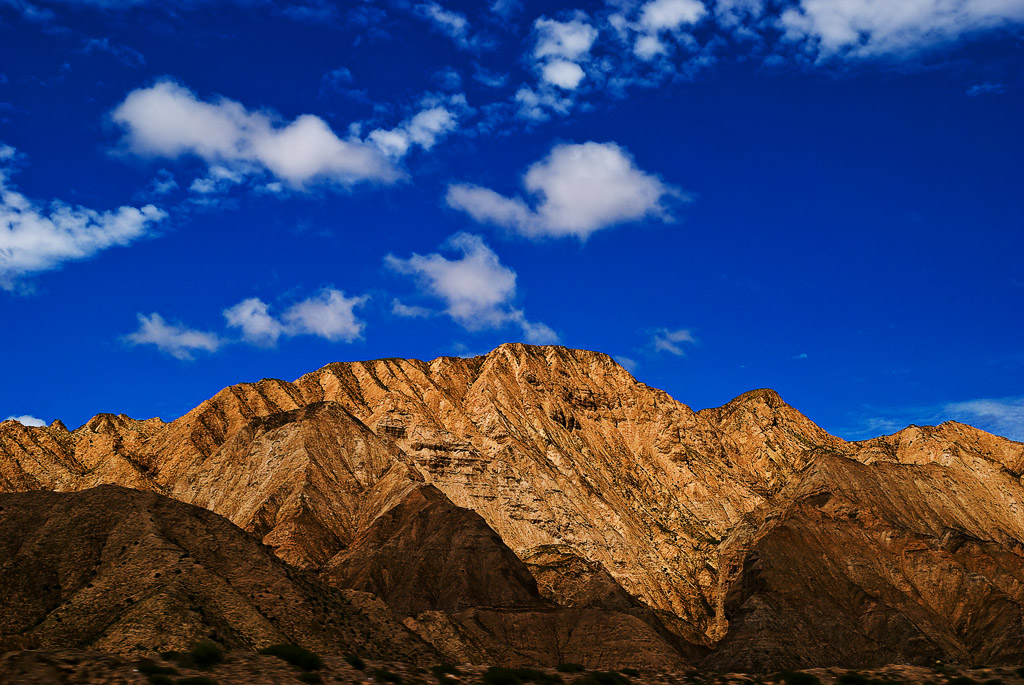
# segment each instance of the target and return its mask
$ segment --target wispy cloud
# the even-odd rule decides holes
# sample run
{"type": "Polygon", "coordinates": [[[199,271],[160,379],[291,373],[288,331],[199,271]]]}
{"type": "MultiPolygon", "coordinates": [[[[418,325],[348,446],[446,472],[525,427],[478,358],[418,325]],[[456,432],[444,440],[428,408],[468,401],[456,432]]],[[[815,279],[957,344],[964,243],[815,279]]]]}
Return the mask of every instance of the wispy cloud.
{"type": "Polygon", "coordinates": [[[972,85],[965,91],[968,96],[973,97],[990,94],[1004,94],[1006,91],[1006,87],[1001,83],[985,82],[972,85]]]}
{"type": "Polygon", "coordinates": [[[845,434],[852,439],[864,439],[883,434],[890,434],[911,425],[935,425],[951,420],[971,425],[986,431],[1018,441],[1024,441],[1024,397],[974,399],[927,406],[866,409],[859,418],[855,419],[845,434]]]}
{"type": "Polygon", "coordinates": [[[697,344],[697,339],[689,329],[681,329],[671,330],[662,328],[655,331],[652,340],[654,350],[658,352],[666,352],[674,355],[681,356],[685,355],[685,350],[683,346],[687,344],[697,344]]]}
{"type": "Polygon", "coordinates": [[[418,15],[430,21],[436,29],[453,40],[459,47],[466,48],[471,47],[472,43],[470,36],[470,23],[463,13],[443,8],[438,2],[422,2],[414,7],[418,15]]]}
{"type": "Polygon", "coordinates": [[[192,329],[178,323],[167,323],[160,314],[154,313],[148,315],[138,314],[139,330],[126,336],[125,340],[132,345],[152,345],[161,351],[181,360],[191,360],[196,351],[214,352],[222,346],[223,341],[214,333],[192,329]]]}
{"type": "MultiPolygon", "coordinates": [[[[424,255],[414,254],[405,260],[389,254],[384,261],[391,270],[415,278],[423,295],[437,299],[444,303],[445,313],[458,324],[471,331],[514,325],[521,330],[527,342],[540,344],[556,342],[558,335],[545,324],[528,320],[522,310],[512,305],[516,297],[516,272],[500,262],[498,257],[479,236],[461,233],[450,238],[443,247],[461,254],[453,260],[438,253],[424,255]]],[[[399,309],[407,313],[409,309],[399,309]]]]}
{"type": "Polygon", "coordinates": [[[127,245],[145,236],[166,217],[166,213],[152,204],[139,208],[125,206],[112,211],[99,211],[79,206],[71,206],[56,200],[45,204],[32,201],[9,184],[10,164],[16,156],[12,147],[0,145],[0,289],[13,290],[22,278],[28,275],[60,268],[66,262],[86,259],[112,247],[127,245]]]}

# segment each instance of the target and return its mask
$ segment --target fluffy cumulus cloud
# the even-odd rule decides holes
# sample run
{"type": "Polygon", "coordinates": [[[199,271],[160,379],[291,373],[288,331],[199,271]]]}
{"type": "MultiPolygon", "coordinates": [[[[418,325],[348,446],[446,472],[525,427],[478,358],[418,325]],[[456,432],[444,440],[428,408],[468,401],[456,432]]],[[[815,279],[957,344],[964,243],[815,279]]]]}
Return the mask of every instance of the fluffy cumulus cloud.
{"type": "Polygon", "coordinates": [[[223,342],[216,334],[189,328],[180,324],[166,322],[157,312],[148,315],[138,314],[139,326],[137,331],[126,336],[125,340],[132,345],[152,345],[161,351],[181,360],[191,360],[196,351],[214,352],[222,346],[223,342]]]}
{"type": "Polygon", "coordinates": [[[694,344],[697,342],[690,330],[686,329],[668,330],[670,329],[660,329],[654,332],[653,341],[654,351],[665,352],[678,356],[685,355],[684,345],[689,344],[694,344]]]}
{"type": "Polygon", "coordinates": [[[824,57],[839,55],[865,57],[914,52],[956,39],[968,34],[1024,22],[1024,2],[1018,0],[845,0],[800,0],[797,4],[784,10],[778,21],[790,40],[809,40],[824,57]]]}
{"type": "Polygon", "coordinates": [[[583,69],[577,63],[559,59],[544,64],[541,70],[542,80],[567,90],[575,90],[579,85],[585,75],[583,69]]]}
{"type": "Polygon", "coordinates": [[[511,229],[531,238],[572,236],[584,240],[596,231],[616,225],[652,217],[664,220],[671,218],[665,205],[667,199],[683,197],[681,192],[666,184],[656,176],[640,170],[628,152],[614,143],[582,143],[557,145],[547,157],[535,163],[527,170],[523,184],[533,203],[518,197],[509,198],[490,189],[470,184],[454,184],[449,187],[446,200],[449,206],[467,213],[476,221],[494,224],[511,229]]]}
{"type": "Polygon", "coordinates": [[[247,110],[241,103],[224,98],[204,102],[181,84],[166,80],[131,92],[112,114],[112,119],[125,130],[124,146],[136,155],[171,158],[192,155],[200,158],[213,168],[230,169],[241,178],[243,174],[267,172],[295,189],[320,181],[349,185],[362,181],[388,183],[400,178],[400,172],[377,147],[353,137],[341,138],[319,116],[303,114],[290,122],[279,121],[265,112],[247,110]]]}
{"type": "MultiPolygon", "coordinates": [[[[167,214],[151,204],[140,208],[124,207],[110,211],[99,211],[56,201],[45,204],[34,202],[13,188],[8,181],[9,169],[0,167],[0,288],[10,290],[15,288],[20,278],[30,274],[56,269],[66,262],[84,259],[115,246],[124,246],[147,235],[167,214]]],[[[0,165],[10,162],[16,156],[12,147],[0,146],[0,165]]]]}
{"type": "Polygon", "coordinates": [[[293,304],[284,311],[280,317],[273,316],[268,305],[258,298],[249,298],[223,311],[228,327],[240,330],[243,341],[262,347],[273,347],[282,336],[312,335],[331,341],[352,342],[362,336],[366,324],[356,316],[355,309],[365,304],[369,296],[347,297],[343,292],[333,289],[325,289],[316,296],[293,304]]]}
{"type": "Polygon", "coordinates": [[[25,426],[34,427],[42,427],[48,425],[45,421],[30,415],[22,415],[18,416],[8,416],[4,421],[16,421],[25,426]]]}
{"type": "MultiPolygon", "coordinates": [[[[423,255],[415,254],[405,259],[390,255],[385,258],[386,265],[395,272],[415,277],[423,295],[443,301],[446,314],[466,329],[473,331],[514,325],[521,330],[527,342],[540,344],[556,342],[557,336],[551,328],[542,323],[529,321],[522,310],[512,306],[517,292],[515,271],[501,263],[500,259],[479,236],[461,233],[449,239],[444,246],[461,254],[453,259],[438,253],[423,255]]],[[[409,309],[399,309],[399,315],[409,315],[409,309]]]]}

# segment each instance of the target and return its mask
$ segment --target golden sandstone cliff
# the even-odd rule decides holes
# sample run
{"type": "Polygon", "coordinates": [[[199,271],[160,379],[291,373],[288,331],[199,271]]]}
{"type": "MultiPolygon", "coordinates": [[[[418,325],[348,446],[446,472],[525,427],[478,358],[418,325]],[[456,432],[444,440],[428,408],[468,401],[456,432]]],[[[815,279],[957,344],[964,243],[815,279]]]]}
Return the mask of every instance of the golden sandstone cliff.
{"type": "Polygon", "coordinates": [[[73,432],[58,422],[43,429],[0,423],[0,491],[81,491],[106,483],[147,491],[210,510],[262,540],[279,558],[330,585],[375,593],[426,642],[452,660],[525,664],[580,661],[596,667],[704,665],[748,669],[946,660],[1003,663],[1024,661],[1024,446],[954,422],[851,444],[826,433],[768,389],[749,392],[721,407],[697,412],[635,379],[606,355],[560,347],[507,344],[482,357],[334,363],[290,383],[273,379],[227,388],[172,423],[101,414],[73,432]]]}

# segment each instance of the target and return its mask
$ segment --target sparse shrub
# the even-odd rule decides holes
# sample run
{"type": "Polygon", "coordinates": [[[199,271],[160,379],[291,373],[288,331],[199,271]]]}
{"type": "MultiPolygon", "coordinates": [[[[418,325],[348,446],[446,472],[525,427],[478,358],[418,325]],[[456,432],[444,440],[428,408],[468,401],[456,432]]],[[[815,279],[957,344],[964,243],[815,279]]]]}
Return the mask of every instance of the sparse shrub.
{"type": "Polygon", "coordinates": [[[984,681],[983,685],[1004,685],[1004,683],[1001,679],[995,678],[984,681]]]}
{"type": "Polygon", "coordinates": [[[218,644],[208,639],[204,639],[194,644],[187,653],[191,660],[199,669],[204,669],[224,661],[224,651],[218,644]]]}
{"type": "Polygon", "coordinates": [[[1016,669],[1016,673],[1019,677],[1024,678],[1024,667],[1021,667],[1016,669]]]}
{"type": "Polygon", "coordinates": [[[841,685],[867,685],[868,681],[868,678],[858,672],[850,671],[849,672],[842,674],[837,678],[837,682],[841,685]]]}
{"type": "Polygon", "coordinates": [[[318,684],[324,682],[320,674],[313,671],[305,671],[299,674],[298,678],[302,683],[318,684]]]}
{"type": "Polygon", "coordinates": [[[162,674],[151,674],[147,676],[148,680],[151,685],[174,685],[175,681],[170,676],[162,674]]]}
{"type": "Polygon", "coordinates": [[[292,644],[274,644],[258,651],[261,654],[268,655],[277,657],[304,671],[312,671],[321,669],[323,665],[322,659],[319,656],[300,646],[292,644]]]}
{"type": "Polygon", "coordinates": [[[626,667],[628,668],[623,668],[619,669],[620,673],[628,677],[637,677],[640,675],[640,671],[638,669],[630,667],[626,667]]]}
{"type": "Polygon", "coordinates": [[[581,664],[575,663],[560,663],[556,666],[556,670],[562,673],[578,673],[584,671],[585,667],[581,664]]]}
{"type": "Polygon", "coordinates": [[[344,657],[345,661],[352,667],[358,670],[365,670],[366,666],[365,662],[358,656],[354,654],[345,654],[344,657]]]}
{"type": "Polygon", "coordinates": [[[977,685],[977,681],[969,677],[965,676],[958,676],[950,679],[947,683],[947,685],[977,685]]]}
{"type": "Polygon", "coordinates": [[[376,679],[383,681],[400,684],[404,681],[401,676],[385,669],[379,668],[373,671],[372,674],[376,679]]]}

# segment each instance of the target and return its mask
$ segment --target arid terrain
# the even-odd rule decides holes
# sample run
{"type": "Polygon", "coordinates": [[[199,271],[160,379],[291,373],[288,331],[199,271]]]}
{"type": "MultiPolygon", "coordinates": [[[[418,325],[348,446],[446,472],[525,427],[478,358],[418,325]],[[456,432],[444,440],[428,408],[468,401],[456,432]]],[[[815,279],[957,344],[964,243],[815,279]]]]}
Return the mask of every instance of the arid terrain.
{"type": "Polygon", "coordinates": [[[173,422],[102,413],[72,431],[58,421],[44,428],[0,422],[0,678],[6,682],[175,682],[168,673],[138,673],[139,658],[190,677],[230,682],[356,681],[493,682],[619,683],[614,678],[661,682],[745,682],[801,680],[789,671],[808,671],[824,683],[1018,681],[1024,652],[1024,445],[958,423],[916,428],[858,443],[830,435],[770,390],[751,390],[721,407],[696,411],[641,382],[603,353],[508,343],[481,357],[335,363],[290,382],[267,380],[228,387],[173,422]],[[257,650],[281,644],[298,646],[324,659],[318,669],[299,670],[257,650]],[[227,654],[200,674],[159,654],[185,654],[202,642],[227,654]],[[431,672],[439,664],[459,664],[458,673],[431,672]],[[520,669],[519,675],[493,672],[488,667],[520,669]],[[552,669],[579,663],[580,673],[552,669]],[[357,670],[344,657],[372,664],[357,670]]]}

